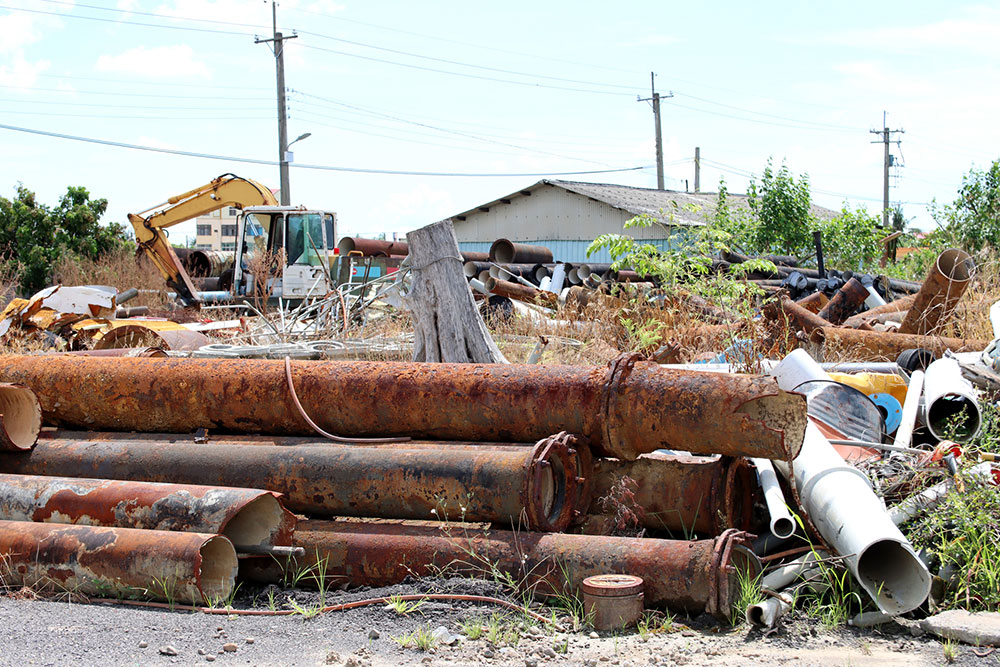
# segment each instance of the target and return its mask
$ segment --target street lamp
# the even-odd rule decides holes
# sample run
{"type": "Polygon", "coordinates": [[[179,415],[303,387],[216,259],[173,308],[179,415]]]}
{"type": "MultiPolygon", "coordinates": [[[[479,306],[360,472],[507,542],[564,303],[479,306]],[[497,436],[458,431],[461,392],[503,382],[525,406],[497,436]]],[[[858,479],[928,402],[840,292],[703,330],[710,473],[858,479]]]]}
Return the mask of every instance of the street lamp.
{"type": "Polygon", "coordinates": [[[311,136],[311,133],[307,132],[302,134],[291,142],[284,145],[284,149],[282,152],[280,164],[280,174],[281,188],[280,192],[282,205],[290,205],[289,163],[293,161],[294,157],[293,153],[288,149],[295,143],[311,136]]]}

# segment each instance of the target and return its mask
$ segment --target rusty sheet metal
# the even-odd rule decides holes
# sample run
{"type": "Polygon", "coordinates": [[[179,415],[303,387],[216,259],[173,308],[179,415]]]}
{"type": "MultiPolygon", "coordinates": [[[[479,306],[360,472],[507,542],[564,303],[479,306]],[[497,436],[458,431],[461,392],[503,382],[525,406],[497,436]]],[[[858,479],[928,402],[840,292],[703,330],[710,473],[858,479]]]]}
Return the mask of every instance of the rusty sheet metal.
{"type": "Polygon", "coordinates": [[[227,538],[208,534],[10,521],[0,521],[0,553],[6,556],[0,564],[0,577],[9,585],[34,587],[55,592],[69,592],[100,597],[149,597],[185,603],[201,604],[229,596],[233,589],[238,565],[235,550],[227,538]]]}
{"type": "Polygon", "coordinates": [[[797,304],[810,311],[810,312],[817,313],[825,307],[829,301],[829,299],[825,293],[821,291],[817,291],[796,301],[797,304]]]}
{"type": "MultiPolygon", "coordinates": [[[[440,572],[443,568],[473,577],[491,578],[493,567],[510,575],[526,589],[541,596],[577,591],[586,577],[602,574],[630,574],[644,579],[646,604],[696,614],[705,612],[722,619],[728,617],[739,590],[737,567],[749,572],[752,578],[761,570],[759,562],[746,547],[747,534],[731,530],[712,540],[688,541],[549,533],[441,529],[437,527],[384,522],[304,521],[296,532],[295,545],[305,548],[307,563],[326,558],[327,574],[354,586],[380,586],[400,583],[408,576],[422,576],[440,572]]],[[[280,567],[262,560],[245,571],[248,576],[267,581],[281,576],[280,567]]]]}
{"type": "MultiPolygon", "coordinates": [[[[192,331],[179,325],[173,327],[149,326],[150,322],[143,323],[134,322],[117,326],[104,333],[101,337],[96,339],[95,350],[102,350],[115,348],[158,347],[168,350],[196,350],[203,346],[211,343],[210,339],[201,332],[192,331]]],[[[158,325],[163,323],[154,323],[158,325]]]]}
{"type": "Polygon", "coordinates": [[[789,320],[795,328],[808,333],[823,327],[828,327],[831,323],[803,307],[790,299],[784,297],[769,303],[762,310],[763,315],[769,320],[776,321],[789,320]]]}
{"type": "Polygon", "coordinates": [[[487,290],[497,295],[530,303],[535,303],[550,307],[556,307],[558,295],[554,293],[500,279],[489,277],[485,284],[487,290]]]}
{"type": "Polygon", "coordinates": [[[30,450],[35,444],[40,432],[42,413],[40,405],[34,393],[24,385],[0,383],[0,450],[19,452],[30,450]]]}
{"type": "Polygon", "coordinates": [[[811,341],[822,345],[824,358],[839,357],[853,361],[895,361],[903,350],[919,348],[929,349],[939,356],[946,350],[957,352],[981,351],[989,345],[990,341],[871,331],[846,328],[828,327],[812,331],[811,341]]]}
{"type": "Polygon", "coordinates": [[[842,324],[847,327],[857,328],[875,319],[879,316],[885,314],[906,311],[912,306],[916,298],[916,295],[909,295],[877,307],[865,311],[849,318],[842,324]]]}
{"type": "Polygon", "coordinates": [[[631,463],[612,459],[599,459],[595,462],[594,491],[590,514],[606,514],[607,502],[601,503],[607,497],[613,505],[616,499],[611,487],[625,477],[636,483],[631,486],[642,527],[653,530],[668,530],[687,535],[693,532],[703,536],[715,536],[730,528],[746,530],[750,527],[753,506],[754,482],[751,470],[743,458],[711,458],[655,453],[644,455],[631,463]]]}
{"type": "Polygon", "coordinates": [[[262,490],[81,478],[6,474],[0,473],[0,520],[103,526],[152,530],[163,530],[225,535],[237,547],[290,545],[296,517],[282,507],[277,494],[262,490]]]}
{"type": "Polygon", "coordinates": [[[926,335],[936,332],[940,326],[947,324],[952,317],[955,309],[975,273],[975,263],[969,254],[956,248],[951,248],[941,253],[929,270],[926,278],[899,329],[899,333],[926,335]]]}
{"type": "Polygon", "coordinates": [[[293,511],[328,516],[376,516],[390,518],[439,519],[486,521],[545,530],[562,530],[584,510],[576,451],[570,453],[570,437],[562,434],[542,440],[533,447],[477,448],[430,447],[407,449],[405,444],[381,448],[356,445],[302,445],[291,447],[248,447],[239,445],[165,444],[152,440],[116,441],[73,441],[45,438],[30,456],[0,456],[0,470],[14,474],[80,476],[112,479],[242,487],[256,486],[285,494],[285,505],[293,511]]]}
{"type": "Polygon", "coordinates": [[[506,239],[498,239],[492,243],[489,252],[489,261],[499,264],[548,264],[553,262],[553,253],[548,247],[516,243],[506,239]]]}
{"type": "Polygon", "coordinates": [[[860,281],[852,277],[834,296],[824,308],[818,313],[819,317],[835,325],[839,325],[858,309],[870,295],[868,291],[860,281]]]}
{"type": "MultiPolygon", "coordinates": [[[[628,355],[615,360],[606,367],[331,361],[292,361],[295,386],[305,410],[322,429],[345,437],[400,436],[437,440],[534,442],[564,430],[607,454],[628,460],[660,448],[787,460],[797,454],[805,436],[806,410],[803,396],[780,390],[772,378],[665,369],[628,355]]],[[[162,359],[9,356],[0,359],[0,380],[23,383],[37,393],[46,423],[69,428],[189,433],[199,428],[284,435],[312,434],[291,400],[282,360],[162,359]]]]}

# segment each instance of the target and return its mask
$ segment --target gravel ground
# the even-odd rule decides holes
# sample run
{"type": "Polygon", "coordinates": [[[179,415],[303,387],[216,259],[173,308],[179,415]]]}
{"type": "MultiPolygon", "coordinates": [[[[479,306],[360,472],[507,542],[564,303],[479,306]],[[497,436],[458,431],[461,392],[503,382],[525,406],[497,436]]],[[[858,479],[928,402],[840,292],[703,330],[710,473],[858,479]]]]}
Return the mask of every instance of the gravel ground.
{"type": "MultiPolygon", "coordinates": [[[[0,652],[1,665],[192,665],[210,662],[222,665],[333,665],[351,667],[440,664],[509,667],[552,665],[757,665],[789,663],[795,665],[939,665],[946,662],[943,647],[935,638],[912,636],[906,627],[892,624],[876,631],[847,628],[827,633],[800,615],[767,636],[757,631],[720,626],[710,619],[677,619],[669,632],[650,634],[547,633],[538,628],[520,629],[516,636],[492,645],[485,637],[470,641],[459,627],[471,619],[485,620],[501,610],[495,606],[429,601],[405,616],[379,605],[305,618],[301,616],[220,616],[109,604],[92,604],[0,597],[0,617],[3,621],[4,648],[0,652]],[[429,651],[401,647],[395,639],[423,629],[429,632],[441,626],[454,636],[455,645],[438,644],[429,651]]],[[[327,594],[327,604],[390,595],[447,590],[491,596],[498,592],[489,583],[449,580],[327,594]]],[[[996,654],[986,658],[975,657],[970,647],[958,645],[957,665],[996,665],[996,654]]],[[[266,606],[267,588],[248,588],[234,606],[266,606]]],[[[318,594],[293,591],[297,601],[306,608],[318,602],[318,594]]],[[[273,589],[279,605],[288,591],[273,589]]]]}

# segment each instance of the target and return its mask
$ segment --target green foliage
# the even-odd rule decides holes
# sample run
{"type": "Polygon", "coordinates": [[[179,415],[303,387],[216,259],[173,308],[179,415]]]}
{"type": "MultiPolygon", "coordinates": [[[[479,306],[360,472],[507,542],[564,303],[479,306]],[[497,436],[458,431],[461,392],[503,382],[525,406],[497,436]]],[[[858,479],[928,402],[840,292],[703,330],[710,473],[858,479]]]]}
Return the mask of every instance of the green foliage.
{"type": "Polygon", "coordinates": [[[811,211],[811,199],[808,175],[802,174],[797,183],[784,163],[775,173],[770,158],[759,180],[755,176],[751,179],[747,193],[749,207],[755,220],[748,241],[751,249],[762,252],[778,251],[787,254],[794,254],[811,245],[810,228],[813,222],[811,211]]]}
{"type": "Polygon", "coordinates": [[[88,191],[82,187],[69,187],[55,208],[38,202],[34,193],[19,184],[16,197],[12,200],[0,197],[0,262],[19,264],[21,269],[21,288],[28,294],[49,284],[54,264],[65,254],[73,254],[93,259],[126,243],[125,228],[116,222],[103,227],[98,222],[107,209],[107,199],[91,200],[88,191]]]}
{"type": "Polygon", "coordinates": [[[880,220],[861,208],[853,210],[845,204],[840,215],[832,219],[817,222],[816,227],[822,234],[825,263],[829,266],[838,268],[842,270],[877,269],[877,260],[882,256],[882,246],[879,241],[888,234],[881,226],[880,220]]]}
{"type": "Polygon", "coordinates": [[[964,177],[955,202],[949,205],[939,206],[934,202],[930,210],[935,221],[945,229],[953,243],[971,251],[977,251],[987,246],[1000,247],[1000,160],[995,160],[987,170],[972,168],[964,177]]]}

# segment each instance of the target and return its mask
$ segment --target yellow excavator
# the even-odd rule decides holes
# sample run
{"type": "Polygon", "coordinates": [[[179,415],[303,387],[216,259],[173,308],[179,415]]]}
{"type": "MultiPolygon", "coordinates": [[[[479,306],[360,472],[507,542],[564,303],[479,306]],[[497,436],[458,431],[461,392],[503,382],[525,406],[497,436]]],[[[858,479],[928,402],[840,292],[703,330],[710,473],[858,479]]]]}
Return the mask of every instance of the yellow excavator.
{"type": "Polygon", "coordinates": [[[237,224],[237,243],[230,298],[253,293],[255,275],[252,269],[254,256],[263,252],[285,257],[285,265],[268,277],[267,293],[275,297],[298,299],[324,295],[332,287],[329,269],[335,246],[335,214],[301,207],[280,206],[269,188],[252,180],[230,174],[223,174],[209,183],[169,199],[138,214],[129,214],[138,244],[151,260],[177,295],[177,299],[183,306],[200,307],[200,295],[167,239],[163,229],[228,206],[242,209],[237,224]]]}

